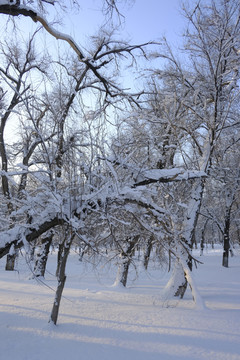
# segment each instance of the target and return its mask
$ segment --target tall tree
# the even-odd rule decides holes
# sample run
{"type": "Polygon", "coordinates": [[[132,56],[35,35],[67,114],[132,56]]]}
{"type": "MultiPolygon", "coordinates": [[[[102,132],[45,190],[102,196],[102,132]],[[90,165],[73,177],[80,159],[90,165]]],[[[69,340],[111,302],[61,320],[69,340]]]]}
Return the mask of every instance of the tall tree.
{"type": "MultiPolygon", "coordinates": [[[[224,1],[212,1],[210,5],[199,1],[191,9],[184,7],[184,12],[189,24],[185,35],[186,41],[185,49],[189,56],[189,67],[194,70],[190,73],[182,70],[170,54],[169,59],[176,70],[172,75],[172,79],[177,79],[180,86],[184,88],[186,96],[179,99],[185,109],[185,124],[181,125],[183,130],[188,134],[193,146],[191,151],[196,150],[196,155],[193,159],[192,165],[208,173],[213,164],[213,155],[220,138],[224,135],[225,127],[234,126],[238,121],[238,114],[233,111],[239,95],[237,84],[239,77],[239,68],[240,62],[238,53],[240,37],[240,13],[238,0],[224,1]]],[[[205,181],[196,181],[193,186],[181,232],[186,246],[180,249],[181,255],[191,268],[187,255],[191,250],[194,233],[203,196],[205,181]]]]}

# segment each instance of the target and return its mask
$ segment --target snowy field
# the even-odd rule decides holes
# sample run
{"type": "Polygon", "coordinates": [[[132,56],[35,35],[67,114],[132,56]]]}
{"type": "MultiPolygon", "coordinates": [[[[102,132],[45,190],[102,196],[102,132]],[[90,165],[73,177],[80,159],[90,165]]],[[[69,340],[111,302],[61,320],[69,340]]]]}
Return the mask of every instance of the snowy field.
{"type": "Polygon", "coordinates": [[[67,272],[68,277],[64,292],[57,326],[48,323],[53,300],[56,281],[53,275],[56,263],[56,254],[50,256],[48,270],[44,284],[30,278],[30,270],[25,264],[25,260],[21,258],[18,264],[19,272],[4,272],[5,259],[0,260],[0,360],[114,360],[171,360],[175,359],[188,360],[202,359],[207,360],[240,360],[240,255],[230,258],[230,265],[228,269],[221,267],[221,250],[209,251],[200,259],[205,262],[194,273],[194,278],[206,306],[206,310],[195,310],[189,290],[184,300],[179,301],[173,300],[163,303],[160,299],[161,292],[168,279],[169,275],[166,270],[157,270],[152,267],[147,273],[140,268],[138,270],[138,278],[134,281],[135,273],[131,274],[127,289],[112,287],[117,269],[110,269],[106,266],[95,272],[91,266],[79,262],[77,254],[72,253],[69,260],[67,272]]]}

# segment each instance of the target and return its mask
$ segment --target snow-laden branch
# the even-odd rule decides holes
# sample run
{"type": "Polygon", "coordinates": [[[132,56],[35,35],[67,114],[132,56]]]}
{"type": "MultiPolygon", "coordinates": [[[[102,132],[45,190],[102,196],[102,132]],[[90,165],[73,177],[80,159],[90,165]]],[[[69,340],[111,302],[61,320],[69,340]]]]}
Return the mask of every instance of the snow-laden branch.
{"type": "Polygon", "coordinates": [[[135,204],[142,208],[146,209],[154,213],[154,214],[158,216],[161,215],[165,215],[169,213],[163,208],[161,207],[149,200],[144,197],[141,191],[137,191],[133,189],[128,187],[124,187],[121,191],[118,198],[116,199],[124,201],[124,203],[130,203],[135,204]]]}
{"type": "Polygon", "coordinates": [[[198,178],[203,178],[207,177],[206,171],[192,170],[187,170],[178,167],[170,169],[147,169],[143,170],[124,162],[119,161],[115,159],[112,159],[104,157],[98,157],[98,159],[105,161],[109,164],[109,163],[114,166],[121,167],[126,170],[128,170],[132,174],[135,181],[131,188],[137,188],[135,187],[143,186],[154,183],[167,183],[177,181],[185,181],[198,178]]]}
{"type": "Polygon", "coordinates": [[[45,18],[38,12],[32,8],[24,5],[20,5],[18,1],[10,2],[6,0],[0,0],[0,13],[5,14],[12,16],[17,16],[22,15],[31,18],[35,23],[39,22],[48,33],[57,39],[62,40],[68,43],[73,50],[77,55],[79,60],[86,65],[87,69],[91,70],[93,74],[97,77],[98,81],[102,84],[107,95],[114,97],[121,95],[127,95],[131,101],[135,102],[134,97],[142,95],[141,93],[133,94],[127,94],[115,84],[100,73],[99,69],[103,67],[113,60],[111,57],[109,58],[110,55],[116,56],[124,53],[128,53],[133,57],[132,52],[139,49],[146,58],[146,55],[144,50],[145,46],[152,44],[156,44],[158,43],[150,42],[138,45],[127,45],[119,42],[119,46],[114,46],[113,48],[109,48],[110,41],[104,46],[107,45],[108,50],[104,52],[101,52],[103,45],[101,45],[100,46],[95,54],[92,58],[85,56],[81,48],[74,40],[70,35],[60,32],[53,28],[45,18]],[[108,57],[100,63],[96,60],[99,60],[108,57]]]}
{"type": "Polygon", "coordinates": [[[132,186],[134,188],[154,183],[167,183],[175,181],[180,181],[198,178],[202,178],[207,177],[207,175],[204,171],[190,170],[186,170],[179,168],[174,168],[172,169],[158,169],[146,170],[139,173],[137,180],[132,186]]]}
{"type": "Polygon", "coordinates": [[[0,2],[0,13],[15,16],[24,15],[22,16],[30,17],[34,22],[38,22],[42,24],[42,25],[48,33],[57,39],[59,39],[67,42],[72,48],[79,57],[80,60],[84,60],[84,56],[81,50],[72,37],[66,34],[60,32],[54,29],[43,16],[38,13],[37,11],[30,7],[22,5],[15,5],[17,4],[12,5],[9,1],[3,1],[5,0],[1,1],[0,2]]]}
{"type": "Polygon", "coordinates": [[[0,253],[0,258],[1,258],[9,253],[10,249],[14,246],[15,249],[21,248],[25,243],[30,243],[41,236],[42,234],[58,225],[62,225],[64,223],[64,219],[60,219],[57,215],[53,219],[43,219],[39,226],[34,227],[30,223],[28,227],[21,225],[17,225],[10,229],[6,231],[1,232],[0,253]]]}

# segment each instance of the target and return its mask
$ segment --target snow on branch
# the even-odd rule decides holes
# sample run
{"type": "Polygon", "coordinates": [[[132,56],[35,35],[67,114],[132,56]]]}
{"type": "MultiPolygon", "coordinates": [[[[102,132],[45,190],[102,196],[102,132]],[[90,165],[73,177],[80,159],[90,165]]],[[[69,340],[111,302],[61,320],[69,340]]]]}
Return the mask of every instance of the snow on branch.
{"type": "Polygon", "coordinates": [[[0,0],[0,13],[7,14],[12,16],[16,16],[23,15],[27,17],[29,17],[35,22],[40,22],[47,32],[51,35],[57,39],[63,40],[69,43],[69,44],[77,54],[78,55],[80,60],[84,60],[84,56],[81,50],[74,40],[73,41],[72,37],[66,34],[59,32],[52,27],[45,18],[36,11],[33,9],[27,6],[14,4],[8,1],[0,0]]]}
{"type": "Polygon", "coordinates": [[[175,181],[180,181],[192,179],[199,178],[207,177],[207,175],[204,171],[190,170],[186,170],[179,168],[175,168],[171,169],[155,169],[142,171],[138,176],[137,180],[132,186],[133,188],[159,182],[160,183],[167,183],[175,181]]]}
{"type": "Polygon", "coordinates": [[[25,226],[17,225],[10,229],[6,231],[1,232],[0,253],[0,258],[8,254],[13,245],[15,249],[20,248],[26,243],[30,243],[47,231],[58,225],[64,224],[64,220],[59,218],[60,217],[56,216],[52,219],[48,220],[43,220],[41,224],[36,227],[34,227],[29,224],[29,228],[25,226]]]}
{"type": "Polygon", "coordinates": [[[130,203],[135,204],[152,212],[156,215],[165,215],[168,213],[167,212],[164,208],[160,207],[154,203],[144,197],[141,191],[133,190],[132,188],[126,187],[121,190],[118,200],[119,199],[120,199],[124,201],[124,203],[130,203]]]}
{"type": "Polygon", "coordinates": [[[55,0],[42,0],[43,2],[53,5],[55,4],[55,0]]]}
{"type": "MultiPolygon", "coordinates": [[[[13,2],[5,0],[0,0],[0,13],[5,14],[12,16],[17,16],[22,15],[31,18],[35,22],[39,22],[48,33],[57,39],[62,40],[68,43],[73,50],[77,55],[80,61],[84,63],[87,67],[87,69],[90,69],[100,82],[103,86],[105,90],[107,95],[111,97],[115,97],[120,94],[124,95],[123,94],[123,90],[119,88],[113,83],[102,75],[98,70],[103,67],[111,61],[109,59],[97,64],[96,61],[111,54],[115,55],[125,53],[132,55],[132,51],[136,49],[142,51],[143,55],[146,56],[143,48],[148,45],[157,43],[152,42],[144,43],[146,44],[128,46],[122,44],[121,43],[119,47],[115,47],[106,51],[102,53],[101,51],[104,44],[101,44],[100,47],[92,58],[86,57],[81,49],[71,36],[67,35],[69,34],[62,33],[53,28],[45,18],[35,10],[33,8],[19,4],[19,1],[15,1],[13,2]]],[[[128,94],[129,98],[134,102],[133,96],[138,96],[142,93],[136,94],[128,94]]],[[[51,0],[46,2],[53,3],[51,0]]]]}

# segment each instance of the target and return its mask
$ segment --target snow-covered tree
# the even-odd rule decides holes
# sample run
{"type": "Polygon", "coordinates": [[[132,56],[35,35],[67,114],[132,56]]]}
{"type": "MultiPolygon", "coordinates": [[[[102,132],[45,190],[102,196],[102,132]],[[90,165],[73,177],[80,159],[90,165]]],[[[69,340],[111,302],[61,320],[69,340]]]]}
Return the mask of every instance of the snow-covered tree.
{"type": "MultiPolygon", "coordinates": [[[[137,105],[139,95],[126,92],[119,82],[120,60],[134,62],[136,53],[146,56],[145,47],[149,44],[133,45],[116,37],[113,30],[101,29],[98,34],[90,39],[88,49],[80,46],[68,35],[58,32],[45,18],[47,5],[64,5],[63,2],[57,1],[16,2],[0,1],[0,13],[13,17],[26,16],[43,27],[43,33],[48,33],[54,38],[63,40],[62,43],[69,47],[66,55],[66,47],[62,47],[57,54],[53,51],[46,55],[41,65],[51,75],[38,82],[32,66],[27,67],[31,75],[24,80],[20,72],[20,82],[14,85],[15,77],[9,71],[17,67],[22,57],[30,57],[31,62],[36,61],[32,51],[25,52],[22,48],[16,47],[19,53],[14,53],[14,48],[8,47],[12,54],[8,58],[9,64],[1,72],[3,80],[9,86],[14,97],[22,104],[21,111],[18,115],[21,123],[22,139],[18,141],[18,155],[20,167],[14,160],[11,164],[13,172],[9,171],[9,161],[4,133],[6,121],[3,114],[1,121],[2,192],[5,198],[6,208],[1,208],[3,215],[11,203],[19,201],[10,214],[12,223],[5,223],[1,230],[5,234],[1,238],[1,257],[13,252],[24,245],[26,248],[36,240],[41,240],[43,252],[38,254],[36,270],[38,274],[38,264],[43,270],[42,261],[47,256],[46,241],[57,240],[62,250],[58,270],[58,286],[51,316],[51,320],[56,323],[62,293],[65,281],[65,270],[67,259],[72,241],[81,235],[82,225],[90,213],[96,210],[96,204],[103,203],[110,190],[114,192],[115,188],[110,178],[99,167],[99,154],[104,154],[104,143],[99,136],[100,128],[108,115],[108,108],[117,109],[130,103],[137,105]],[[11,194],[9,184],[14,181],[18,190],[11,194]],[[90,103],[87,97],[91,97],[90,103]]],[[[115,1],[107,0],[103,2],[105,12],[119,11],[115,1]]],[[[12,108],[6,110],[6,116],[13,115],[12,108]]],[[[18,31],[16,26],[14,34],[17,38],[18,31]]],[[[42,32],[38,27],[36,34],[42,32]]],[[[27,66],[27,62],[23,62],[23,67],[27,66]]]]}
{"type": "MultiPolygon", "coordinates": [[[[145,250],[145,268],[153,246],[176,260],[173,275],[167,287],[173,294],[183,297],[188,282],[195,300],[201,302],[193,282],[190,271],[195,260],[191,251],[195,236],[200,209],[206,198],[207,176],[211,179],[217,164],[216,155],[230,129],[237,129],[239,95],[238,91],[239,51],[239,8],[235,0],[212,1],[210,7],[199,1],[192,9],[184,8],[188,24],[184,61],[187,67],[177,58],[166,42],[157,56],[164,58],[165,68],[151,72],[151,81],[147,90],[148,95],[131,93],[125,90],[120,81],[122,59],[132,65],[136,62],[135,54],[146,55],[146,44],[132,46],[127,42],[117,38],[112,29],[102,29],[94,36],[90,38],[87,47],[79,45],[69,36],[58,31],[46,20],[48,6],[64,6],[62,1],[38,1],[20,2],[0,1],[0,14],[12,16],[16,19],[22,14],[43,27],[36,30],[35,39],[40,34],[50,34],[52,38],[62,40],[58,55],[50,49],[48,54],[44,53],[40,65],[32,50],[33,38],[25,50],[20,46],[12,47],[2,43],[3,55],[8,63],[1,70],[1,114],[0,151],[2,162],[1,217],[7,216],[8,221],[1,224],[0,258],[22,247],[27,248],[36,241],[38,246],[35,268],[35,275],[43,275],[50,244],[53,240],[59,247],[57,274],[58,285],[50,319],[56,325],[62,293],[66,279],[65,268],[72,243],[88,248],[97,256],[106,256],[106,261],[117,261],[119,266],[118,281],[126,286],[129,265],[133,264],[133,254],[137,246],[145,250]],[[16,142],[15,150],[7,144],[4,132],[9,116],[18,116],[21,133],[16,142]],[[115,130],[107,125],[107,120],[114,124],[113,118],[118,120],[115,130]],[[27,69],[29,76],[21,75],[21,68],[27,69]],[[10,107],[13,99],[18,99],[17,103],[10,107]],[[110,246],[110,253],[105,253],[110,246]]],[[[237,208],[238,175],[234,174],[233,182],[225,180],[231,189],[234,182],[236,190],[230,201],[226,201],[226,209],[237,208]]],[[[104,0],[105,11],[111,14],[113,10],[119,15],[116,1],[104,0]]],[[[220,167],[227,160],[224,155],[220,162],[220,167]]]]}
{"type": "MultiPolygon", "coordinates": [[[[198,2],[189,9],[186,5],[183,9],[189,25],[185,34],[185,45],[184,62],[175,56],[169,45],[165,42],[165,48],[158,56],[165,59],[166,64],[164,69],[154,70],[152,83],[149,91],[152,95],[147,98],[145,113],[134,115],[122,124],[123,132],[113,144],[114,158],[113,163],[122,165],[122,173],[126,179],[127,174],[135,178],[135,185],[145,186],[144,191],[149,191],[149,196],[154,197],[156,190],[149,190],[149,186],[154,183],[153,178],[140,181],[136,180],[140,174],[150,175],[150,167],[157,174],[156,168],[160,169],[165,168],[169,171],[174,165],[180,166],[187,171],[196,171],[211,177],[214,166],[215,151],[222,143],[222,138],[226,137],[226,132],[235,129],[238,123],[239,112],[238,108],[239,94],[238,86],[239,78],[239,46],[240,34],[238,1],[213,1],[210,5],[203,2],[198,2]],[[187,62],[187,66],[182,65],[187,62]]],[[[195,234],[199,213],[203,200],[205,186],[208,180],[204,177],[190,181],[186,184],[173,186],[169,189],[164,189],[156,175],[156,183],[161,185],[160,193],[170,195],[173,200],[167,205],[171,207],[172,240],[169,245],[177,260],[177,271],[172,272],[176,279],[171,281],[173,292],[182,297],[186,289],[187,281],[192,278],[186,274],[186,268],[192,269],[192,258],[191,251],[195,238],[195,234]]],[[[155,198],[156,204],[163,206],[163,201],[155,198]]],[[[177,182],[178,178],[173,179],[177,182]]]]}
{"type": "MultiPolygon", "coordinates": [[[[185,36],[186,42],[185,50],[189,57],[188,71],[184,71],[177,61],[173,57],[171,52],[167,53],[170,63],[174,70],[172,74],[173,81],[178,81],[180,88],[184,90],[185,96],[180,96],[179,100],[185,112],[185,123],[181,123],[180,127],[188,135],[191,146],[189,150],[191,159],[190,166],[205,172],[210,175],[210,170],[213,165],[214,152],[226,128],[233,127],[238,123],[238,112],[236,112],[236,104],[239,100],[238,82],[239,78],[239,44],[240,38],[239,5],[238,1],[212,1],[210,5],[198,2],[191,9],[184,7],[185,15],[189,23],[185,36]]],[[[181,234],[187,247],[180,247],[179,258],[183,259],[191,267],[188,256],[193,243],[193,239],[204,190],[205,180],[199,180],[193,184],[184,219],[181,234]]]]}

